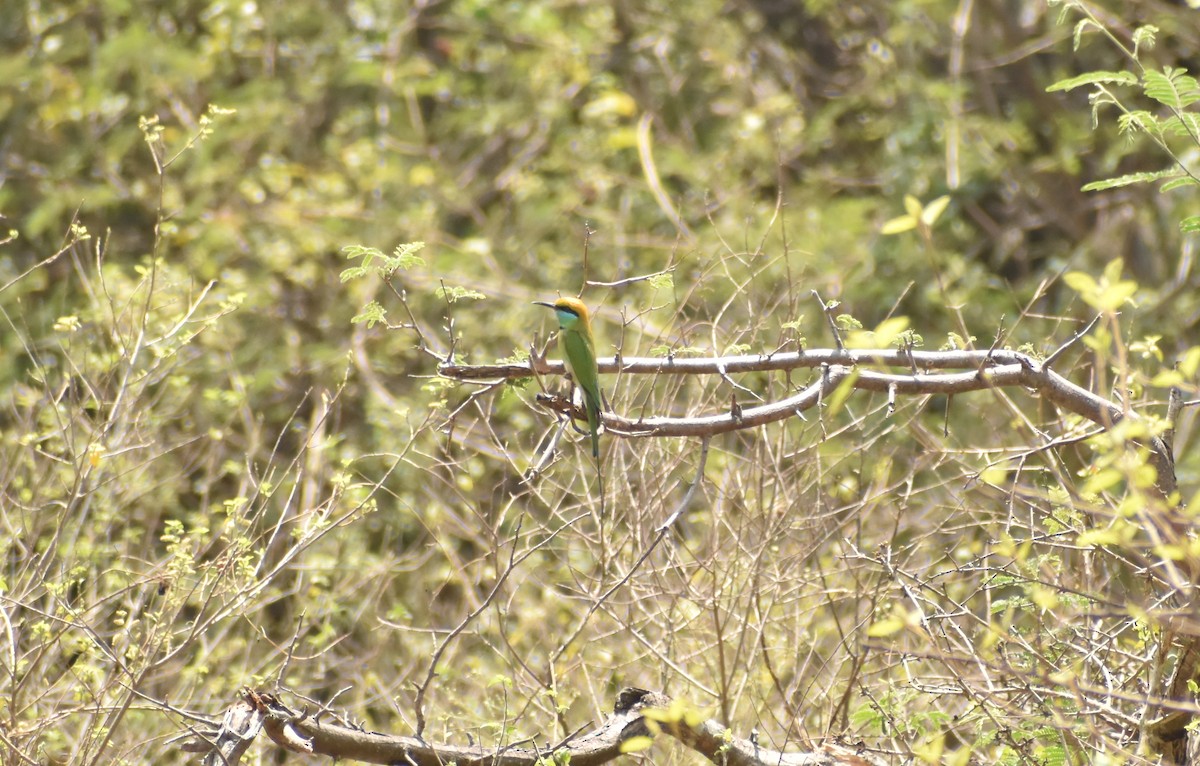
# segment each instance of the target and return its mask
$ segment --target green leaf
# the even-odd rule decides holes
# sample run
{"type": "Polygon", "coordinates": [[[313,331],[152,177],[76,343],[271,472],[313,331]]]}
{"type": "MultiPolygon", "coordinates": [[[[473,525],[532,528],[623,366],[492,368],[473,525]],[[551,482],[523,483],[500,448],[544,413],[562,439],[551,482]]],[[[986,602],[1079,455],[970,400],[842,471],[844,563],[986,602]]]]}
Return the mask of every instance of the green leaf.
{"type": "Polygon", "coordinates": [[[1162,126],[1158,118],[1150,112],[1145,110],[1136,110],[1122,114],[1118,119],[1118,129],[1121,134],[1126,135],[1141,131],[1149,133],[1161,132],[1162,126]]]}
{"type": "Polygon", "coordinates": [[[660,273],[652,276],[647,280],[647,284],[654,290],[670,290],[674,288],[673,276],[669,273],[660,273]]]}
{"type": "Polygon", "coordinates": [[[1156,41],[1156,35],[1159,30],[1158,27],[1151,25],[1144,25],[1136,29],[1132,35],[1132,39],[1134,46],[1134,58],[1137,58],[1141,48],[1153,48],[1156,41]]]}
{"type": "Polygon", "coordinates": [[[1159,122],[1159,128],[1162,132],[1184,137],[1191,137],[1200,135],[1200,114],[1190,112],[1177,114],[1159,122]]]}
{"type": "Polygon", "coordinates": [[[1162,388],[1166,388],[1185,385],[1187,380],[1178,370],[1170,369],[1160,371],[1150,379],[1149,385],[1162,388]]]}
{"type": "Polygon", "coordinates": [[[348,268],[340,272],[340,280],[342,283],[365,276],[368,272],[367,268],[360,266],[348,268]]]}
{"type": "Polygon", "coordinates": [[[354,316],[351,320],[352,324],[365,323],[369,329],[375,324],[386,322],[386,311],[377,301],[370,301],[358,315],[354,316]]]}
{"type": "Polygon", "coordinates": [[[941,763],[945,747],[945,733],[940,733],[932,735],[912,745],[912,752],[917,758],[918,762],[935,766],[941,763]]]}
{"type": "Polygon", "coordinates": [[[868,627],[867,632],[868,637],[876,638],[887,637],[896,634],[905,628],[907,621],[903,615],[893,615],[875,623],[868,627]]]}
{"type": "Polygon", "coordinates": [[[583,106],[582,115],[585,119],[602,121],[610,119],[633,117],[638,111],[636,100],[627,93],[617,90],[612,90],[603,93],[583,106]]]}
{"type": "Polygon", "coordinates": [[[861,729],[880,726],[884,720],[883,715],[874,707],[867,704],[856,709],[851,715],[851,719],[852,723],[856,729],[861,729]]]}
{"type": "Polygon", "coordinates": [[[1163,72],[1147,71],[1144,76],[1144,91],[1146,95],[1167,106],[1177,109],[1183,109],[1200,99],[1200,86],[1195,78],[1186,74],[1187,69],[1168,67],[1163,72]]]}
{"type": "Polygon", "coordinates": [[[845,379],[841,381],[835,389],[825,400],[828,416],[832,417],[837,415],[843,406],[855,389],[855,384],[859,375],[859,370],[856,368],[849,373],[845,379]]]}
{"type": "Polygon", "coordinates": [[[1102,106],[1109,104],[1120,105],[1114,96],[1107,90],[1102,88],[1088,96],[1092,106],[1091,112],[1093,129],[1098,128],[1099,122],[1099,111],[1102,106]]]}
{"type": "Polygon", "coordinates": [[[1112,189],[1140,183],[1147,183],[1164,178],[1174,178],[1180,175],[1181,171],[1173,168],[1170,169],[1152,172],[1144,172],[1134,173],[1090,183],[1083,186],[1082,191],[1094,191],[1112,189]]]}
{"type": "Polygon", "coordinates": [[[1138,285],[1133,281],[1122,281],[1107,287],[1103,292],[1089,300],[1085,297],[1086,301],[1095,308],[1104,311],[1114,311],[1126,303],[1136,292],[1138,285]]]}
{"type": "Polygon", "coordinates": [[[53,328],[56,332],[71,333],[79,330],[82,326],[78,316],[73,315],[59,317],[55,322],[53,328]]]}
{"type": "Polygon", "coordinates": [[[623,741],[620,745],[619,749],[622,754],[634,753],[643,751],[651,747],[654,741],[652,737],[646,736],[635,736],[623,741]]]}
{"type": "Polygon", "coordinates": [[[1097,284],[1095,279],[1085,272],[1075,271],[1066,273],[1063,278],[1067,286],[1078,293],[1082,293],[1097,290],[1097,284]]]}
{"type": "Polygon", "coordinates": [[[998,466],[995,466],[984,469],[980,474],[979,479],[982,483],[997,487],[1004,487],[1007,481],[1008,472],[1004,467],[998,466]]]}
{"type": "Polygon", "coordinates": [[[1105,265],[1103,272],[1103,280],[1110,283],[1115,283],[1119,281],[1122,275],[1124,264],[1123,259],[1114,258],[1105,265]]]}
{"type": "Polygon", "coordinates": [[[1065,283],[1079,294],[1087,304],[1103,312],[1115,311],[1131,299],[1138,289],[1138,284],[1134,281],[1121,279],[1122,261],[1115,259],[1106,266],[1102,279],[1098,280],[1083,272],[1068,272],[1063,278],[1065,283]]]}
{"type": "Polygon", "coordinates": [[[915,219],[919,219],[923,211],[923,207],[918,199],[915,196],[909,195],[904,196],[904,203],[905,209],[909,216],[915,219]]]}
{"type": "Polygon", "coordinates": [[[643,717],[648,721],[663,723],[682,723],[686,726],[693,728],[700,725],[705,720],[706,716],[703,711],[682,700],[676,699],[666,708],[648,708],[642,711],[643,717]]]}
{"type": "Polygon", "coordinates": [[[948,332],[946,341],[939,350],[964,350],[969,348],[971,343],[978,339],[973,334],[969,339],[965,339],[957,333],[953,332],[948,332]]]}
{"type": "Polygon", "coordinates": [[[481,300],[487,297],[484,293],[471,289],[459,286],[451,286],[441,285],[435,291],[435,295],[446,300],[450,303],[454,303],[463,300],[481,300]]]}
{"type": "Polygon", "coordinates": [[[1138,78],[1135,74],[1125,71],[1116,72],[1108,71],[1095,71],[1082,74],[1078,76],[1056,82],[1047,88],[1047,92],[1068,91],[1079,87],[1098,84],[1138,85],[1138,78]]]}
{"type": "Polygon", "coordinates": [[[383,258],[384,256],[382,252],[376,248],[360,245],[347,245],[341,249],[347,259],[359,258],[363,258],[363,266],[369,266],[371,261],[375,258],[383,258]]]}
{"type": "Polygon", "coordinates": [[[948,205],[951,198],[947,195],[943,195],[927,204],[922,211],[920,215],[921,222],[930,227],[937,221],[948,205]]]}
{"type": "Polygon", "coordinates": [[[1081,44],[1082,35],[1085,29],[1090,26],[1094,27],[1103,32],[1103,28],[1086,18],[1077,22],[1073,32],[1073,49],[1077,51],[1081,44]]]}
{"type": "Polygon", "coordinates": [[[906,215],[889,220],[881,227],[881,234],[886,235],[892,235],[908,231],[916,228],[918,224],[917,219],[911,216],[906,215]]]}
{"type": "Polygon", "coordinates": [[[1193,233],[1200,232],[1200,215],[1190,216],[1182,220],[1179,225],[1180,231],[1183,233],[1193,233]]]}
{"type": "Polygon", "coordinates": [[[909,318],[905,316],[898,316],[884,320],[874,331],[877,345],[881,347],[889,346],[902,333],[908,329],[910,322],[909,318]]]}
{"type": "Polygon", "coordinates": [[[393,271],[397,268],[404,270],[408,270],[412,268],[425,265],[425,260],[415,254],[426,247],[426,243],[422,241],[400,244],[393,252],[394,265],[389,269],[393,271]]]}
{"type": "Polygon", "coordinates": [[[1194,377],[1200,368],[1200,346],[1192,346],[1183,354],[1179,364],[1179,371],[1188,378],[1194,377]]]}
{"type": "Polygon", "coordinates": [[[1121,472],[1113,468],[1106,468],[1098,471],[1091,475],[1083,485],[1083,493],[1088,494],[1097,494],[1113,487],[1120,483],[1124,478],[1121,472]]]}
{"type": "Polygon", "coordinates": [[[1115,545],[1120,543],[1122,538],[1118,531],[1113,529],[1100,528],[1083,532],[1076,538],[1076,545],[1087,548],[1099,546],[1115,545]]]}
{"type": "Polygon", "coordinates": [[[835,317],[835,322],[840,329],[846,332],[861,329],[863,324],[852,315],[847,313],[843,313],[835,317]]]}
{"type": "Polygon", "coordinates": [[[1198,181],[1194,178],[1189,176],[1185,176],[1167,182],[1162,185],[1159,190],[1162,193],[1181,187],[1188,186],[1195,186],[1200,185],[1200,181],[1198,181]]]}

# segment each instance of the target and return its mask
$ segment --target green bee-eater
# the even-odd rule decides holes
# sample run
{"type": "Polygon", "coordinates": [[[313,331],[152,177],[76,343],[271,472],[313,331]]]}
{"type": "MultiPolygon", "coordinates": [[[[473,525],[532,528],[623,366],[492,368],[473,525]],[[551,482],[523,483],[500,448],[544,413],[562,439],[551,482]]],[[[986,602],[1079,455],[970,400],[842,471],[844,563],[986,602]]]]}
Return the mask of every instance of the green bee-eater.
{"type": "Polygon", "coordinates": [[[559,346],[566,366],[575,382],[581,389],[590,432],[593,457],[599,458],[599,446],[598,431],[601,420],[602,400],[599,386],[597,360],[588,309],[581,300],[571,297],[563,297],[552,303],[539,301],[534,303],[554,309],[559,323],[559,346]]]}

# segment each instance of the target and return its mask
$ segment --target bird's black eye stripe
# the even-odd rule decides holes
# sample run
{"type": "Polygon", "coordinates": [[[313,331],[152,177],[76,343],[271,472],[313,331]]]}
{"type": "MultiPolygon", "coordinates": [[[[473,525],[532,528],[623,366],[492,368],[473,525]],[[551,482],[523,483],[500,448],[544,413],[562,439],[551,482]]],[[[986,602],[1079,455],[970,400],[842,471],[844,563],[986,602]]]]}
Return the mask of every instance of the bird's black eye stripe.
{"type": "Polygon", "coordinates": [[[555,306],[556,311],[567,313],[577,317],[579,316],[579,312],[575,309],[571,307],[567,306],[555,306]]]}

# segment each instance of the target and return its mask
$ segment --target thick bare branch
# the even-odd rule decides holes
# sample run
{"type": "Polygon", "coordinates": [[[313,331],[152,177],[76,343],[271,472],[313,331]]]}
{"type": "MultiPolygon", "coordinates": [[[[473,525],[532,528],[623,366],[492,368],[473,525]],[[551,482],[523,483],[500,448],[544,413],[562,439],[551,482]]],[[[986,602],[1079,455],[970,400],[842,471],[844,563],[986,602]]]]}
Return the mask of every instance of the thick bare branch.
{"type": "MultiPolygon", "coordinates": [[[[1009,350],[956,350],[932,352],[902,349],[812,349],[803,351],[721,357],[605,357],[597,361],[601,373],[654,374],[707,374],[779,371],[807,368],[818,368],[824,365],[875,366],[926,369],[974,369],[1012,364],[1027,364],[1038,367],[1038,361],[1026,354],[1009,350]]],[[[479,365],[443,364],[438,369],[442,376],[459,380],[474,381],[532,377],[534,371],[529,363],[479,365]]],[[[551,374],[566,374],[561,360],[547,360],[539,371],[551,374]]]]}
{"type": "MultiPolygon", "coordinates": [[[[430,743],[421,738],[381,734],[326,721],[317,716],[292,711],[275,696],[246,690],[237,706],[243,710],[247,704],[260,716],[262,730],[278,745],[297,752],[381,764],[403,763],[412,766],[443,766],[449,762],[464,766],[535,766],[539,761],[548,762],[557,754],[561,758],[568,756],[572,766],[599,766],[623,755],[621,744],[633,737],[653,736],[643,716],[644,710],[670,708],[672,700],[663,694],[628,687],[619,693],[612,713],[598,728],[571,738],[552,748],[462,746],[430,743]]],[[[754,741],[732,737],[722,725],[710,719],[692,727],[681,721],[656,724],[662,731],[721,766],[877,766],[883,762],[858,750],[832,743],[811,752],[783,752],[760,748],[754,741]]]]}
{"type": "MultiPolygon", "coordinates": [[[[641,358],[601,359],[600,371],[629,374],[723,374],[828,367],[820,381],[779,402],[703,416],[626,419],[610,411],[603,414],[605,429],[617,435],[649,437],[708,436],[778,422],[814,407],[840,385],[892,395],[958,394],[992,388],[1017,387],[1032,389],[1056,405],[1108,429],[1126,418],[1138,418],[1117,404],[1076,385],[1027,354],[1008,350],[924,352],[899,349],[845,350],[826,349],[766,355],[713,358],[641,358]],[[882,373],[863,367],[894,367],[919,370],[911,374],[882,373]],[[965,369],[958,373],[930,373],[922,371],[965,369]]],[[[534,373],[529,365],[442,365],[440,374],[460,380],[490,380],[530,376],[534,373]]],[[[1150,451],[1150,461],[1157,472],[1157,488],[1166,497],[1176,490],[1173,454],[1165,442],[1155,435],[1139,441],[1150,451]]],[[[569,413],[572,404],[557,397],[539,397],[545,405],[569,413]]],[[[544,367],[552,374],[564,372],[560,361],[544,361],[544,367]]]]}
{"type": "Polygon", "coordinates": [[[882,761],[864,751],[833,743],[826,743],[813,752],[783,752],[762,748],[752,740],[733,737],[725,727],[711,719],[692,727],[681,721],[659,724],[663,732],[671,735],[688,747],[700,753],[719,766],[874,766],[882,761]]]}
{"type": "Polygon", "coordinates": [[[263,727],[263,715],[257,706],[244,697],[226,711],[220,728],[216,731],[198,732],[196,738],[185,743],[182,749],[188,752],[205,753],[202,763],[206,766],[236,766],[263,727]]]}

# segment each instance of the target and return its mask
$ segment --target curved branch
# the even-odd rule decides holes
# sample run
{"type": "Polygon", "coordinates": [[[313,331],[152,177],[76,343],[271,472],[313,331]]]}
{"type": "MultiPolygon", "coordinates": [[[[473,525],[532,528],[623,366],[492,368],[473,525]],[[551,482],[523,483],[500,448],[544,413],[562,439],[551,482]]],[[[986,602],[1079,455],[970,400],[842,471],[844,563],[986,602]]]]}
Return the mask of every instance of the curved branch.
{"type": "MultiPolygon", "coordinates": [[[[597,359],[600,373],[653,374],[700,374],[739,373],[816,368],[827,365],[862,366],[877,366],[927,369],[974,369],[1011,364],[1039,365],[1035,359],[1024,353],[1008,350],[974,350],[922,351],[903,349],[812,349],[804,351],[722,357],[609,357],[597,359]]],[[[441,376],[463,381],[485,381],[531,377],[535,371],[530,363],[471,365],[446,363],[439,366],[438,371],[441,376]]],[[[561,360],[544,360],[537,371],[549,374],[566,374],[561,360]]]]}
{"type": "MultiPolygon", "coordinates": [[[[667,695],[628,687],[619,693],[612,714],[593,731],[571,737],[551,750],[525,747],[491,748],[430,743],[420,738],[371,732],[291,710],[274,695],[245,690],[237,706],[253,708],[257,718],[250,734],[239,737],[244,747],[258,730],[265,731],[272,741],[288,750],[376,764],[406,764],[410,766],[445,766],[448,762],[464,766],[537,766],[541,764],[568,762],[574,766],[599,766],[623,755],[622,743],[634,737],[654,736],[642,714],[648,709],[667,709],[673,702],[667,695]]],[[[720,766],[879,766],[883,762],[861,751],[831,743],[811,752],[783,752],[760,748],[754,741],[733,737],[723,725],[709,719],[692,727],[682,721],[656,722],[656,727],[720,766]]],[[[199,743],[212,745],[212,740],[205,736],[199,743]]],[[[236,765],[236,758],[225,762],[236,765]]]]}
{"type": "MultiPolygon", "coordinates": [[[[708,436],[775,423],[815,407],[840,385],[887,394],[957,394],[999,387],[1022,387],[1035,391],[1052,403],[1108,429],[1125,419],[1142,420],[1136,414],[1073,383],[1027,355],[1009,351],[990,352],[968,351],[931,352],[883,351],[835,351],[829,350],[775,355],[771,357],[735,357],[724,362],[727,372],[810,367],[816,359],[841,359],[856,365],[830,364],[821,380],[782,401],[705,416],[628,419],[609,411],[602,414],[605,427],[611,433],[631,437],[708,436]],[[972,367],[968,372],[895,374],[862,369],[867,364],[939,369],[972,367]]],[[[685,374],[717,373],[716,362],[711,359],[664,360],[622,359],[622,370],[631,373],[670,372],[685,374]]],[[[1149,463],[1157,470],[1156,487],[1163,496],[1169,496],[1177,489],[1172,451],[1160,437],[1153,435],[1136,440],[1149,451],[1149,463]]],[[[571,413],[573,405],[560,397],[542,395],[537,400],[555,410],[571,413]]],[[[547,363],[552,372],[558,363],[547,363]]],[[[466,368],[456,368],[452,371],[460,374],[466,368]]]]}

